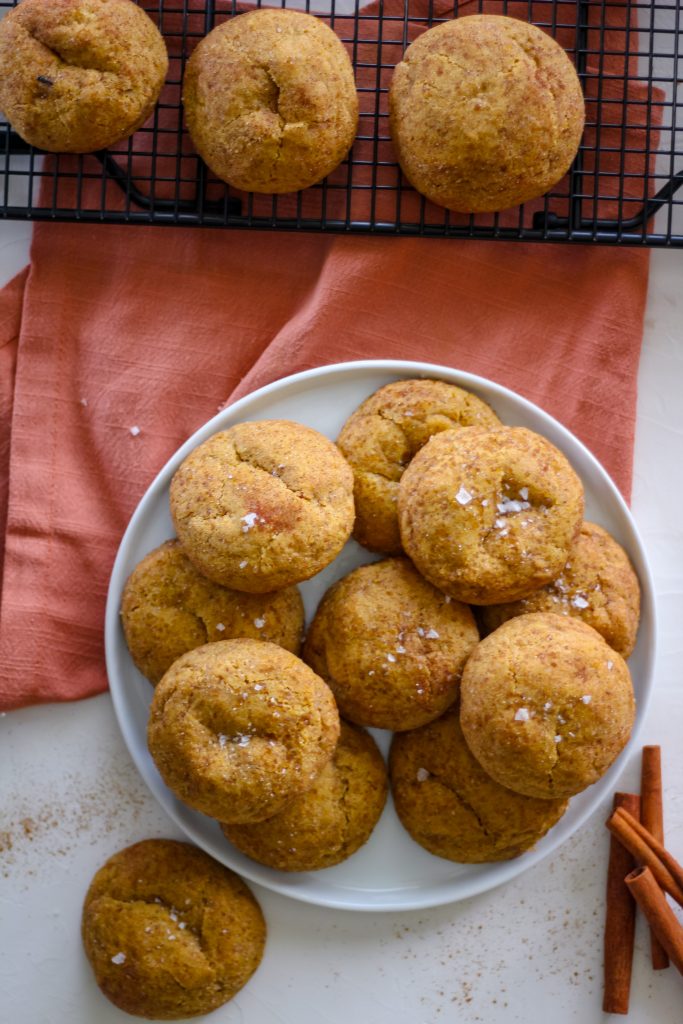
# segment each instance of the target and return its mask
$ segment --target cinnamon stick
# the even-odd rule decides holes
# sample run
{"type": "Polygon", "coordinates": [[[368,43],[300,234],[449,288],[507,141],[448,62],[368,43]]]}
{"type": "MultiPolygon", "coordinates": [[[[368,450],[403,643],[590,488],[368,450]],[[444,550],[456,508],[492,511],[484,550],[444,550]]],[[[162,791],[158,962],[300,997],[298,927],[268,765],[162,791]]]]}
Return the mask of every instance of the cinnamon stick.
{"type": "MultiPolygon", "coordinates": [[[[664,843],[663,806],[661,764],[661,748],[657,746],[644,746],[642,753],[641,780],[641,809],[640,820],[642,824],[660,843],[664,843]]],[[[651,928],[651,953],[652,965],[655,970],[665,969],[670,965],[668,956],[651,928]]]]}
{"type": "Polygon", "coordinates": [[[659,885],[683,907],[683,868],[655,837],[623,808],[618,808],[606,823],[608,828],[631,853],[641,865],[649,867],[659,885]]]}
{"type": "Polygon", "coordinates": [[[626,877],[625,882],[647,919],[650,926],[677,969],[683,974],[683,928],[669,905],[655,877],[648,867],[640,867],[633,871],[626,877]]]}
{"type": "MultiPolygon", "coordinates": [[[[604,985],[603,1012],[624,1014],[628,1012],[634,942],[636,904],[623,879],[634,867],[633,857],[614,835],[611,837],[607,882],[605,928],[604,937],[604,985]]],[[[613,805],[614,809],[625,808],[635,817],[639,814],[639,797],[633,794],[615,793],[613,805]]]]}

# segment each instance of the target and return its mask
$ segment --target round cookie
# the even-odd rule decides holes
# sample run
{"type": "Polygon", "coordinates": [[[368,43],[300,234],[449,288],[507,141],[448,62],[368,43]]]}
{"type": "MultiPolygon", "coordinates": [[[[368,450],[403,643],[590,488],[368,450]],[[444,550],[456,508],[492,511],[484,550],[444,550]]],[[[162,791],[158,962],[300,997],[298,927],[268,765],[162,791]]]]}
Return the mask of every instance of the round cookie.
{"type": "Polygon", "coordinates": [[[502,210],[544,194],[564,176],[577,153],[584,125],[584,101],[577,73],[563,49],[544,31],[521,20],[496,15],[475,15],[452,20],[429,29],[409,46],[393,74],[389,95],[391,135],[403,173],[417,190],[438,205],[466,213],[502,210]]]}
{"type": "Polygon", "coordinates": [[[486,772],[498,783],[522,794],[543,799],[570,797],[597,781],[609,768],[629,739],[635,717],[635,701],[628,667],[620,655],[611,649],[593,628],[576,619],[545,612],[514,617],[478,644],[465,667],[461,682],[461,727],[469,748],[486,772]]]}
{"type": "Polygon", "coordinates": [[[300,651],[304,621],[303,603],[298,588],[290,587],[271,594],[255,595],[224,588],[201,575],[186,556],[177,540],[170,540],[146,555],[129,576],[123,592],[121,611],[123,629],[132,658],[138,669],[155,685],[181,654],[209,642],[240,637],[270,641],[296,654],[300,651]]]}
{"type": "Polygon", "coordinates": [[[486,430],[473,427],[437,434],[420,450],[402,476],[399,492],[399,520],[403,547],[420,571],[430,582],[459,601],[477,605],[497,604],[525,597],[559,575],[582,526],[584,503],[583,486],[564,455],[542,436],[522,427],[502,427],[486,430]]]}
{"type": "Polygon", "coordinates": [[[290,421],[269,420],[243,423],[216,434],[193,450],[176,471],[170,487],[171,512],[181,546],[200,572],[213,581],[237,590],[260,594],[277,590],[314,576],[338,555],[352,531],[354,515],[352,471],[335,445],[313,429],[290,421]]]}
{"type": "Polygon", "coordinates": [[[309,871],[329,867],[350,857],[368,840],[383,810],[387,793],[387,775],[384,761],[372,737],[365,731],[342,721],[340,738],[331,761],[324,767],[313,786],[304,794],[291,802],[278,814],[261,823],[242,825],[222,825],[223,832],[232,844],[247,856],[274,869],[286,871],[309,871]]]}
{"type": "Polygon", "coordinates": [[[177,660],[154,690],[147,732],[149,750],[165,783],[186,804],[223,822],[233,824],[260,821],[277,813],[286,803],[308,790],[332,755],[339,735],[339,717],[331,691],[302,661],[279,646],[262,641],[236,639],[209,644],[186,653],[177,660]]]}
{"type": "Polygon", "coordinates": [[[170,1020],[205,1014],[229,1001],[246,983],[261,962],[267,932],[261,908],[245,883],[235,874],[188,843],[159,839],[139,842],[113,855],[95,875],[85,898],[82,919],[82,941],[100,990],[121,1010],[144,1018],[170,1020]]]}
{"type": "Polygon", "coordinates": [[[578,617],[598,631],[610,646],[625,658],[631,654],[635,645],[640,613],[640,589],[638,579],[625,551],[603,528],[594,523],[584,522],[578,539],[560,576],[544,587],[520,601],[481,608],[480,617],[487,633],[494,630],[507,620],[518,615],[536,612],[550,612],[578,617]]]}
{"type": "Polygon", "coordinates": [[[392,743],[389,762],[392,791],[397,814],[412,838],[431,853],[456,862],[481,863],[511,859],[529,849],[560,819],[567,807],[567,800],[542,800],[520,795],[498,784],[486,774],[467,747],[460,727],[458,709],[454,708],[435,721],[419,729],[397,734],[392,743]]]}
{"type": "Polygon", "coordinates": [[[413,729],[441,715],[457,698],[461,671],[479,636],[471,610],[439,592],[420,576],[407,559],[390,559],[359,567],[329,589],[319,607],[304,644],[304,659],[331,687],[343,717],[361,725],[394,730],[413,729]]]}
{"type": "Polygon", "coordinates": [[[187,64],[183,86],[183,99],[188,129],[197,150],[214,174],[234,187],[248,191],[267,193],[294,192],[318,182],[338,166],[352,145],[358,124],[358,101],[352,65],[340,39],[323,21],[305,13],[280,9],[262,9],[237,16],[213,29],[198,45],[187,64]]]}
{"type": "Polygon", "coordinates": [[[494,427],[501,424],[498,417],[483,400],[455,385],[437,380],[418,379],[393,382],[381,388],[364,401],[345,423],[336,443],[354,471],[354,495],[356,514],[353,537],[370,550],[396,554],[402,551],[397,512],[399,482],[406,466],[432,435],[447,429],[464,426],[494,427]]]}
{"type": "Polygon", "coordinates": [[[152,113],[168,71],[168,56],[163,39],[153,22],[138,5],[127,0],[24,0],[0,22],[0,108],[16,132],[27,142],[47,151],[80,153],[100,150],[133,134],[152,113]]]}

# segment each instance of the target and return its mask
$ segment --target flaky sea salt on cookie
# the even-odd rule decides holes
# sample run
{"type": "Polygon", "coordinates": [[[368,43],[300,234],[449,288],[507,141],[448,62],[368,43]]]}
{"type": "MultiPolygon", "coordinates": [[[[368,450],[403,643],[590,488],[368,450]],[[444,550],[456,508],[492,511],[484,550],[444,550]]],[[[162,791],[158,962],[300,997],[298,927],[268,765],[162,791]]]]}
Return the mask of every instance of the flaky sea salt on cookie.
{"type": "Polygon", "coordinates": [[[265,594],[314,576],[338,555],[351,533],[354,518],[353,473],[336,446],[319,432],[295,422],[280,420],[241,423],[208,439],[188,455],[174,475],[170,489],[171,513],[181,545],[198,570],[210,579],[232,589],[265,594]]]}
{"type": "Polygon", "coordinates": [[[339,715],[330,689],[303,661],[272,643],[243,639],[208,644],[185,654],[174,663],[154,691],[147,732],[149,750],[164,781],[179,798],[192,807],[227,824],[260,821],[279,812],[287,802],[309,789],[332,754],[339,735],[339,715]]]}
{"type": "Polygon", "coordinates": [[[358,724],[394,730],[412,729],[436,718],[457,698],[460,675],[465,661],[478,640],[478,631],[470,608],[449,599],[423,579],[407,559],[391,559],[359,567],[337,583],[324,595],[305,641],[303,658],[331,687],[343,716],[358,724]]]}
{"type": "Polygon", "coordinates": [[[358,542],[371,550],[397,554],[402,551],[397,512],[399,482],[406,467],[414,456],[434,434],[453,428],[475,426],[493,427],[500,424],[498,417],[486,403],[475,395],[455,385],[437,380],[418,379],[392,382],[377,390],[354,411],[342,428],[337,444],[353,469],[356,513],[354,536],[358,542]]]}
{"type": "Polygon", "coordinates": [[[500,427],[486,430],[475,426],[434,435],[411,462],[402,477],[399,490],[399,522],[404,549],[427,580],[455,599],[475,605],[495,604],[523,598],[560,575],[583,521],[584,497],[582,483],[563,454],[541,435],[522,427],[500,427]]]}
{"type": "Polygon", "coordinates": [[[500,784],[522,794],[543,799],[562,798],[576,794],[602,777],[628,741],[635,717],[635,700],[628,666],[593,628],[578,620],[549,613],[536,613],[514,617],[478,644],[465,666],[461,683],[461,725],[468,746],[485,771],[500,784]]]}

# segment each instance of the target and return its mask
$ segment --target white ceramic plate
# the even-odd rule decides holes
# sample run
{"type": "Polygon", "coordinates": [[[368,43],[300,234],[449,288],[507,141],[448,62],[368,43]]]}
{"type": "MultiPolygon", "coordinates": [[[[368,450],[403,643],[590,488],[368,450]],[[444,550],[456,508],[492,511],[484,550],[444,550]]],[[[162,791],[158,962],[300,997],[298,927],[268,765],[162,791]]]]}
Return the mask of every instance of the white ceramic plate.
{"type": "MultiPolygon", "coordinates": [[[[297,374],[262,388],[220,412],[183,445],[161,471],[140,502],[122,539],[111,577],[106,615],[106,660],[114,706],[126,744],[147,785],[169,815],[198,846],[245,877],[281,893],[311,903],[349,910],[405,910],[439,905],[475,895],[511,879],[557,849],[583,823],[607,794],[611,793],[643,721],[651,689],[655,647],[655,614],[652,577],[641,541],[627,506],[602,466],[572,434],[536,406],[508,390],[485,379],[436,365],[398,361],[371,361],[332,365],[297,374]],[[458,865],[431,855],[413,842],[398,821],[390,799],[369,843],[343,864],[317,872],[291,874],[274,871],[248,859],[228,844],[215,822],[181,804],[164,785],[146,748],[146,722],[153,689],[135,668],[127,650],[119,620],[120,595],[128,574],[144,555],[173,534],[168,504],[168,489],[172,475],[188,452],[215,432],[245,420],[284,418],[307,424],[335,440],[344,421],[363,399],[390,380],[420,377],[438,378],[463,386],[489,402],[505,424],[524,425],[544,435],[565,453],[582,479],[586,490],[586,517],[603,525],[627,550],[639,576],[643,593],[641,622],[637,647],[630,660],[637,702],[636,725],[629,745],[603,779],[572,800],[566,815],[534,849],[512,861],[488,865],[458,865]]],[[[302,586],[308,620],[329,584],[373,556],[351,540],[333,564],[302,586]]],[[[391,734],[375,731],[375,735],[386,754],[391,734]]]]}

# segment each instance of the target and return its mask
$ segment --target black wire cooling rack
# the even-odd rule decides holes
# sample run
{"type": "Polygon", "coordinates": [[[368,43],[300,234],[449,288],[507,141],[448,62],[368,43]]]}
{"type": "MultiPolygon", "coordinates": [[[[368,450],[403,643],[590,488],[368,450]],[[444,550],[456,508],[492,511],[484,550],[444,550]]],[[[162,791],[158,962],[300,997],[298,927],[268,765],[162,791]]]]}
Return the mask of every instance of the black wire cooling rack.
{"type": "MultiPolygon", "coordinates": [[[[220,22],[244,9],[233,0],[143,0],[142,4],[164,33],[171,59],[169,76],[153,118],[130,140],[91,156],[47,156],[27,145],[4,122],[0,124],[0,217],[17,219],[221,227],[484,239],[546,240],[683,247],[683,144],[683,103],[677,91],[681,65],[680,0],[634,3],[615,0],[455,0],[378,0],[368,5],[358,0],[286,0],[269,6],[293,7],[324,17],[346,44],[355,67],[361,111],[358,137],[347,160],[323,182],[293,196],[263,196],[241,193],[216,180],[193,151],[182,117],[181,84],[185,62],[195,43],[220,22]],[[496,215],[459,215],[435,206],[416,193],[400,175],[388,131],[387,96],[391,73],[408,43],[428,27],[449,18],[484,11],[532,21],[557,38],[575,62],[587,100],[587,121],[582,145],[570,173],[544,198],[496,215]]],[[[0,14],[15,3],[0,0],[0,14]]]]}

